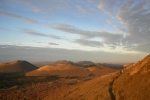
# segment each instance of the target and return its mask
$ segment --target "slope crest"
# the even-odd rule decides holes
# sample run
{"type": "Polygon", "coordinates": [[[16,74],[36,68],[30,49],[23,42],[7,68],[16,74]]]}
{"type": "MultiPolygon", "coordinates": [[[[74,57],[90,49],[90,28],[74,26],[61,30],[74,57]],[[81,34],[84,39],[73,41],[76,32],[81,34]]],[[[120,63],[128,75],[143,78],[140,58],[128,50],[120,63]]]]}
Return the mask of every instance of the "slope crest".
{"type": "Polygon", "coordinates": [[[138,62],[132,67],[130,71],[130,75],[133,75],[139,72],[141,73],[145,73],[150,72],[150,54],[147,56],[142,60],[138,62]]]}

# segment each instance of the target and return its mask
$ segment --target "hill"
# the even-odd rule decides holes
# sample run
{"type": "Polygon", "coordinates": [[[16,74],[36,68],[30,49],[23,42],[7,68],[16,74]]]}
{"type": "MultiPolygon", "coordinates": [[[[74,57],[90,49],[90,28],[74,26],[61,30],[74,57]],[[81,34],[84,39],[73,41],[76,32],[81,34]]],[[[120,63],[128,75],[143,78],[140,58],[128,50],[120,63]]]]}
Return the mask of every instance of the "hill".
{"type": "Polygon", "coordinates": [[[18,61],[4,63],[0,63],[0,72],[3,73],[9,73],[22,72],[26,72],[31,71],[37,69],[37,67],[33,65],[26,61],[16,60],[18,61]]]}
{"type": "Polygon", "coordinates": [[[51,92],[42,100],[111,100],[111,95],[108,90],[109,90],[110,86],[110,82],[112,81],[116,74],[117,73],[112,73],[110,74],[109,74],[96,78],[92,80],[88,81],[78,84],[72,86],[68,88],[63,90],[63,91],[58,90],[56,91],[51,92]],[[58,95],[55,95],[56,94],[58,95]]]}
{"type": "Polygon", "coordinates": [[[26,75],[29,76],[37,76],[52,75],[57,75],[61,77],[65,77],[69,76],[73,77],[72,76],[84,77],[89,75],[90,74],[89,70],[81,67],[79,67],[75,65],[69,63],[65,63],[65,64],[48,65],[46,65],[42,67],[41,67],[38,69],[27,73],[26,75]]]}
{"type": "Polygon", "coordinates": [[[60,60],[56,61],[52,63],[53,65],[62,64],[68,64],[66,63],[75,64],[73,62],[65,60],[60,60]]]}
{"type": "Polygon", "coordinates": [[[86,68],[80,67],[75,64],[72,64],[67,62],[62,64],[58,63],[53,65],[46,65],[40,68],[33,71],[27,73],[26,75],[31,76],[39,76],[56,75],[60,75],[61,77],[60,79],[50,82],[34,84],[32,86],[22,87],[16,87],[9,89],[0,91],[0,96],[3,98],[11,98],[12,96],[20,99],[21,98],[27,99],[28,98],[35,100],[40,98],[42,100],[149,100],[150,98],[150,86],[149,88],[150,80],[150,55],[149,55],[142,60],[134,64],[131,63],[129,64],[124,65],[124,69],[122,71],[118,71],[109,67],[104,66],[100,64],[98,64],[94,66],[86,68]],[[71,76],[76,76],[78,77],[72,78],[67,78],[68,76],[73,77],[71,76]],[[78,78],[80,77],[86,77],[84,78],[78,78]],[[86,80],[90,78],[92,79],[88,80],[86,80]],[[22,94],[22,97],[19,95],[22,94]]]}
{"type": "Polygon", "coordinates": [[[53,75],[57,75],[61,77],[89,77],[87,76],[92,77],[96,77],[107,74],[108,73],[110,73],[115,71],[117,70],[106,66],[98,65],[92,67],[84,68],[86,67],[77,66],[76,64],[68,62],[64,62],[66,63],[58,63],[50,65],[46,65],[37,69],[37,70],[32,71],[27,73],[26,75],[29,76],[38,76],[53,75]]]}
{"type": "Polygon", "coordinates": [[[114,82],[113,88],[114,92],[115,95],[117,100],[149,100],[150,98],[150,86],[149,88],[150,82],[150,55],[148,55],[148,56],[144,58],[144,59],[140,61],[135,64],[134,64],[127,69],[124,69],[123,72],[114,82]]]}
{"type": "Polygon", "coordinates": [[[94,63],[90,61],[81,61],[74,63],[79,66],[86,67],[90,67],[95,66],[95,63],[94,63]]]}
{"type": "Polygon", "coordinates": [[[109,66],[97,65],[95,66],[86,68],[90,71],[91,75],[95,75],[93,76],[97,77],[108,74],[108,73],[112,73],[113,72],[118,71],[118,69],[107,67],[109,66]]]}

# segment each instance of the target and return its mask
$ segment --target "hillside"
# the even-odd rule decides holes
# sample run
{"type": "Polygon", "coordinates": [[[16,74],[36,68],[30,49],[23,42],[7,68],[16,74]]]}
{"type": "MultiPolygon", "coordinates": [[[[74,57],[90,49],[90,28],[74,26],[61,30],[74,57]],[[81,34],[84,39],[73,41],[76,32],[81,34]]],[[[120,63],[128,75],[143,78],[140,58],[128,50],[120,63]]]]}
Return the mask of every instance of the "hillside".
{"type": "Polygon", "coordinates": [[[115,96],[116,96],[116,100],[149,100],[150,98],[150,86],[149,88],[150,82],[150,55],[149,55],[142,60],[138,62],[131,67],[129,68],[124,70],[123,72],[114,82],[113,88],[115,96]]]}
{"type": "Polygon", "coordinates": [[[3,100],[110,100],[111,96],[111,94],[109,91],[111,86],[110,83],[116,75],[116,73],[113,73],[98,77],[92,80],[86,81],[81,81],[79,78],[75,79],[61,78],[61,79],[50,82],[39,83],[37,84],[33,84],[25,86],[15,86],[11,88],[7,89],[0,90],[0,99],[3,100]]]}
{"type": "Polygon", "coordinates": [[[37,70],[32,71],[27,73],[26,75],[29,76],[38,76],[53,75],[57,75],[61,77],[86,77],[90,76],[91,78],[91,76],[96,77],[107,74],[108,73],[110,73],[115,71],[117,70],[106,66],[99,65],[91,67],[85,68],[84,68],[80,66],[75,65],[74,63],[67,62],[65,63],[60,63],[53,65],[46,65],[37,69],[37,70]]]}
{"type": "Polygon", "coordinates": [[[46,65],[42,67],[41,67],[38,69],[27,73],[26,75],[29,76],[37,76],[52,75],[57,75],[61,77],[65,77],[69,76],[73,77],[71,76],[85,77],[89,75],[90,74],[89,70],[81,67],[79,67],[75,65],[73,65],[69,63],[65,63],[65,64],[49,65],[46,65]]]}
{"type": "Polygon", "coordinates": [[[96,77],[97,77],[108,74],[108,73],[112,73],[113,72],[118,71],[118,69],[107,67],[109,66],[97,65],[95,66],[86,68],[90,71],[90,73],[96,77]]]}
{"type": "Polygon", "coordinates": [[[9,73],[22,72],[26,72],[31,71],[37,69],[37,67],[33,65],[26,61],[17,60],[17,61],[5,63],[0,63],[0,72],[3,73],[9,73]]]}
{"type": "Polygon", "coordinates": [[[34,84],[26,86],[14,87],[4,90],[0,90],[0,98],[3,100],[7,99],[5,98],[10,98],[15,97],[15,100],[19,99],[18,100],[22,99],[31,100],[29,99],[36,100],[38,99],[43,100],[149,100],[150,98],[150,86],[149,88],[150,80],[150,55],[149,55],[142,60],[134,64],[131,63],[129,64],[124,65],[124,69],[122,71],[101,65],[101,64],[86,68],[80,67],[74,64],[66,62],[64,63],[59,63],[52,65],[46,65],[35,70],[26,73],[27,76],[37,76],[33,78],[36,78],[38,75],[41,80],[41,76],[54,75],[58,75],[62,77],[53,81],[49,81],[41,83],[34,84]]]}
{"type": "Polygon", "coordinates": [[[47,96],[42,100],[110,100],[111,96],[111,95],[108,90],[109,90],[110,86],[110,83],[116,75],[116,73],[110,73],[112,74],[108,74],[94,79],[86,82],[75,85],[74,85],[71,87],[60,92],[58,91],[53,91],[57,93],[57,95],[53,94],[55,93],[50,92],[48,96],[47,96]]]}

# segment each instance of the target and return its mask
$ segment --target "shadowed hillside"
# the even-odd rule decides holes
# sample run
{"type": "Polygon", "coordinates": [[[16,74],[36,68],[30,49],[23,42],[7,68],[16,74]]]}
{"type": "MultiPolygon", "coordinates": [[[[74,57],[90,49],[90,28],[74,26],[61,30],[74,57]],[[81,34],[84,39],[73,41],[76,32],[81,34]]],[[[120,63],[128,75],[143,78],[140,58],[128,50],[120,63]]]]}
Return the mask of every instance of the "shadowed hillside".
{"type": "Polygon", "coordinates": [[[17,60],[17,61],[5,63],[0,63],[0,72],[5,73],[9,73],[22,72],[26,72],[31,71],[37,69],[37,67],[33,65],[26,61],[17,60]]]}

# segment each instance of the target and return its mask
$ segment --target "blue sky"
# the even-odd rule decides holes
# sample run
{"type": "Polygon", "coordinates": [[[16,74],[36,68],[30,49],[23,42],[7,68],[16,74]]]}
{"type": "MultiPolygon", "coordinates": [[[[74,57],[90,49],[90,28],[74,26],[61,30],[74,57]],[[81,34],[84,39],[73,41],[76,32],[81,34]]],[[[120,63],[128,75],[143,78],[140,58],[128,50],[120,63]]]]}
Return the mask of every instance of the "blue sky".
{"type": "Polygon", "coordinates": [[[0,61],[10,61],[20,59],[31,61],[51,61],[64,59],[73,61],[84,60],[91,60],[95,62],[125,63],[130,62],[135,62],[141,59],[149,53],[150,49],[150,0],[41,0],[1,0],[0,4],[0,61]]]}

